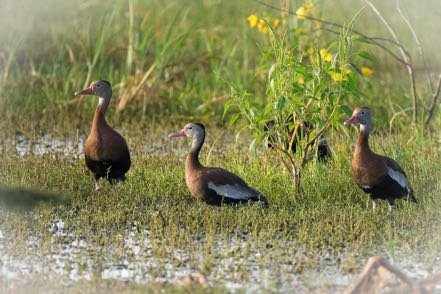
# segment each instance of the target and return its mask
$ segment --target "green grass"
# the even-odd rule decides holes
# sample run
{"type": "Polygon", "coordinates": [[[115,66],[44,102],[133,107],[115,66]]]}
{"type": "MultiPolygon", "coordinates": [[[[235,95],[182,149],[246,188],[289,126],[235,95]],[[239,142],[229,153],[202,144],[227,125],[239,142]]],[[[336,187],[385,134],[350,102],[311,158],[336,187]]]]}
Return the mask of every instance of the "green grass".
{"type": "MultiPolygon", "coordinates": [[[[163,117],[190,117],[222,123],[221,115],[224,102],[231,90],[224,80],[234,83],[255,93],[258,101],[264,100],[267,69],[259,66],[261,52],[269,48],[267,37],[247,27],[246,18],[252,12],[260,16],[281,17],[280,11],[269,9],[252,1],[213,1],[193,0],[184,5],[179,1],[169,1],[165,6],[162,1],[134,2],[133,13],[129,14],[129,2],[121,0],[105,4],[99,1],[73,1],[66,3],[50,0],[43,1],[37,5],[30,0],[17,10],[15,2],[6,0],[0,16],[1,65],[0,110],[2,122],[22,130],[37,129],[46,132],[74,130],[78,127],[82,132],[90,119],[90,111],[96,103],[95,99],[74,98],[73,93],[82,88],[92,79],[107,79],[115,86],[114,97],[109,116],[111,122],[132,124],[163,117]],[[154,69],[146,85],[125,105],[124,112],[115,111],[120,99],[135,88],[145,73],[154,65],[154,69]],[[32,123],[20,119],[25,115],[32,123]]],[[[372,66],[375,71],[373,79],[359,84],[368,97],[361,101],[341,101],[345,103],[375,104],[383,114],[378,119],[386,122],[394,113],[411,106],[405,69],[382,52],[371,47],[364,47],[378,56],[375,63],[357,61],[358,66],[365,65],[372,66]]],[[[430,20],[438,2],[434,0],[417,9],[411,1],[402,1],[417,28],[427,54],[428,63],[436,69],[439,62],[439,52],[430,39],[438,30],[430,20]]],[[[350,19],[362,6],[362,1],[342,0],[338,6],[348,7],[344,12],[327,13],[335,7],[325,1],[315,3],[317,16],[341,23],[350,19]]],[[[384,29],[367,8],[355,22],[355,27],[370,35],[387,36],[384,29]]],[[[415,51],[407,30],[390,6],[378,5],[397,30],[411,52],[415,51]]],[[[316,41],[321,46],[327,46],[336,36],[325,33],[316,41]]],[[[428,97],[429,93],[424,89],[425,81],[418,75],[419,97],[428,97]]],[[[295,10],[303,1],[286,1],[289,8],[295,10]]],[[[396,119],[405,126],[409,119],[408,115],[396,119]]],[[[296,23],[294,18],[287,17],[288,24],[296,23]]],[[[412,54],[419,69],[418,55],[412,54]]]]}
{"type": "MultiPolygon", "coordinates": [[[[237,208],[208,206],[192,197],[185,186],[183,157],[188,149],[188,142],[165,139],[159,146],[163,152],[144,153],[143,148],[163,136],[163,130],[153,129],[143,130],[149,137],[132,136],[133,165],[123,186],[111,186],[105,183],[103,190],[95,193],[93,182],[81,159],[75,159],[54,153],[44,156],[32,155],[21,157],[5,154],[1,157],[1,168],[2,187],[29,187],[64,195],[69,199],[64,204],[43,203],[24,213],[1,207],[0,226],[10,238],[9,250],[26,254],[33,252],[24,242],[31,236],[36,236],[42,241],[37,254],[50,254],[54,245],[72,239],[54,236],[50,228],[55,219],[63,219],[65,231],[71,233],[74,239],[87,241],[93,248],[80,254],[96,256],[95,267],[104,268],[106,262],[97,256],[106,256],[111,260],[131,259],[122,236],[128,236],[128,232],[135,230],[136,240],[151,240],[151,258],[165,258],[175,266],[182,266],[182,260],[170,256],[170,252],[185,250],[191,256],[186,265],[207,273],[218,284],[222,285],[227,273],[219,271],[218,264],[230,257],[240,266],[231,273],[243,282],[251,278],[245,265],[247,260],[254,260],[258,251],[266,256],[255,261],[263,268],[268,267],[270,257],[272,270],[284,276],[284,264],[295,263],[300,273],[318,267],[320,256],[329,253],[342,257],[343,262],[337,267],[345,273],[360,269],[360,263],[375,252],[380,252],[398,260],[416,259],[428,266],[432,266],[441,244],[441,218],[439,148],[435,140],[429,137],[422,140],[411,140],[412,134],[391,138],[374,134],[372,141],[374,149],[397,159],[407,172],[416,191],[418,205],[399,200],[393,213],[389,214],[385,202],[375,214],[368,198],[354,183],[350,174],[353,140],[343,136],[331,136],[330,140],[335,154],[335,161],[328,164],[309,164],[303,179],[302,191],[295,191],[290,176],[275,159],[272,151],[260,150],[251,159],[247,154],[247,144],[235,144],[227,133],[222,140],[215,142],[215,138],[222,133],[222,129],[210,128],[201,161],[206,162],[211,147],[210,165],[224,167],[240,175],[250,184],[264,193],[271,203],[269,208],[254,205],[237,208]],[[241,240],[246,246],[231,250],[230,240],[241,240]]],[[[161,269],[147,269],[154,276],[160,275],[161,269]]],[[[244,134],[240,139],[246,142],[250,138],[244,134]]],[[[16,198],[29,196],[15,194],[16,198]]]]}
{"type": "MultiPolygon", "coordinates": [[[[335,256],[338,270],[351,273],[359,269],[368,256],[379,252],[397,260],[422,259],[427,268],[434,264],[441,244],[441,217],[440,114],[436,112],[431,129],[422,129],[422,118],[411,127],[411,103],[405,70],[381,51],[373,50],[378,61],[365,64],[374,68],[374,77],[361,80],[359,87],[367,96],[360,101],[346,96],[342,104],[372,106],[375,121],[372,145],[375,151],[395,158],[405,169],[416,191],[418,205],[399,201],[394,212],[388,215],[384,202],[376,213],[372,212],[370,201],[350,178],[350,163],[356,132],[343,127],[327,132],[335,160],[328,164],[309,164],[305,172],[301,191],[296,191],[292,180],[277,160],[274,153],[259,146],[256,154],[249,152],[251,137],[246,130],[235,140],[237,129],[226,126],[222,107],[231,94],[228,81],[255,94],[257,104],[265,101],[268,69],[260,66],[262,52],[270,48],[267,37],[247,27],[247,15],[254,13],[260,16],[281,17],[280,11],[270,10],[251,1],[192,0],[183,5],[180,1],[135,1],[131,16],[128,1],[122,0],[109,3],[97,0],[64,2],[52,0],[35,2],[27,0],[17,10],[16,1],[5,0],[0,11],[0,183],[0,228],[8,238],[8,251],[17,256],[49,256],[54,246],[81,239],[87,240],[91,250],[81,249],[74,264],[87,268],[87,259],[91,257],[97,280],[77,283],[72,292],[125,287],[119,282],[101,280],[99,274],[108,261],[117,263],[126,258],[135,262],[140,260],[128,254],[123,238],[135,231],[136,240],[151,240],[151,256],[141,258],[142,262],[154,258],[167,260],[176,267],[185,266],[206,272],[215,285],[223,285],[225,280],[252,281],[252,273],[247,266],[248,260],[278,275],[301,275],[311,269],[329,270],[319,262],[326,253],[335,256]],[[17,133],[35,142],[43,135],[53,138],[71,138],[76,142],[88,133],[97,100],[93,98],[75,98],[72,94],[94,79],[106,79],[112,82],[114,94],[107,116],[110,125],[122,130],[128,141],[133,158],[133,165],[123,186],[110,186],[105,183],[102,191],[94,193],[94,185],[81,157],[54,152],[44,155],[17,156],[14,143],[17,133]],[[231,170],[268,196],[271,206],[267,209],[257,206],[213,208],[192,198],[185,185],[183,159],[188,149],[188,142],[169,140],[166,135],[191,121],[206,123],[208,139],[202,153],[202,161],[231,170]],[[117,110],[122,97],[133,90],[152,65],[153,70],[145,86],[127,102],[122,112],[117,110]],[[51,229],[55,219],[63,219],[68,237],[55,236],[51,229]],[[169,255],[177,250],[185,250],[190,257],[186,262],[169,255]],[[35,236],[42,244],[32,247],[26,242],[35,236]],[[245,246],[230,248],[232,240],[239,240],[245,246]],[[234,267],[220,266],[227,259],[233,260],[234,267]]],[[[431,71],[439,67],[440,52],[432,41],[439,29],[436,20],[437,0],[418,3],[403,0],[425,47],[431,71]]],[[[342,23],[350,18],[362,7],[362,1],[342,0],[338,2],[315,1],[319,17],[342,23]]],[[[387,36],[370,11],[364,11],[355,22],[355,28],[374,36],[387,36]]],[[[411,39],[396,13],[385,4],[378,4],[404,41],[410,43],[411,39]]],[[[174,285],[146,285],[149,291],[189,291],[174,285]]],[[[420,97],[429,95],[419,73],[417,86],[420,97]]],[[[303,1],[273,1],[275,5],[284,4],[295,10],[303,1]]],[[[316,43],[325,47],[336,36],[325,34],[316,43]]],[[[131,280],[127,292],[144,292],[144,288],[131,280]]],[[[146,268],[153,277],[161,277],[165,268],[146,268]]],[[[38,278],[30,284],[45,291],[38,278]]],[[[413,59],[420,65],[414,48],[410,45],[413,59]]],[[[27,288],[16,283],[17,292],[27,288]]],[[[279,282],[270,280],[268,284],[279,286],[279,282]]]]}

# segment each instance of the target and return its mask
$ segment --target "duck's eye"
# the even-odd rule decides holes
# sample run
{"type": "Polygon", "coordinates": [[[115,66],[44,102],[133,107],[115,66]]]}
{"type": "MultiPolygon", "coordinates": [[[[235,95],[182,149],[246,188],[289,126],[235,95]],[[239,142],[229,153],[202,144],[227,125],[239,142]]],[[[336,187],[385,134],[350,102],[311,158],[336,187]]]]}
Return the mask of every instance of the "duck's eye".
{"type": "Polygon", "coordinates": [[[189,127],[190,131],[192,128],[193,127],[189,127]]]}
{"type": "Polygon", "coordinates": [[[359,114],[364,115],[365,115],[365,112],[363,111],[359,114]]]}
{"type": "Polygon", "coordinates": [[[97,84],[96,86],[97,88],[101,87],[101,84],[97,84]]]}

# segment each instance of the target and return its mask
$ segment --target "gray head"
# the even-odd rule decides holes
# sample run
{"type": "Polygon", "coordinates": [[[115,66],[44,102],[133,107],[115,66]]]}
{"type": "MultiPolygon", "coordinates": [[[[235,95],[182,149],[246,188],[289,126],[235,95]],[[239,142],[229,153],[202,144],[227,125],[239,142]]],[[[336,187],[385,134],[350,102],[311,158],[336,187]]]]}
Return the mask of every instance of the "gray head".
{"type": "Polygon", "coordinates": [[[107,81],[103,80],[99,80],[97,81],[93,81],[88,88],[85,89],[77,92],[75,92],[75,96],[84,95],[95,95],[99,97],[106,98],[111,97],[112,93],[112,89],[111,84],[107,81]]]}
{"type": "Polygon", "coordinates": [[[198,154],[201,148],[205,138],[205,128],[203,124],[197,123],[189,123],[181,130],[171,134],[169,134],[169,137],[188,137],[192,139],[192,145],[191,152],[195,154],[198,154]]]}
{"type": "Polygon", "coordinates": [[[369,132],[371,128],[372,122],[372,116],[370,111],[368,107],[357,107],[353,112],[353,114],[351,118],[344,122],[345,125],[350,125],[357,124],[357,123],[361,125],[361,130],[369,132]]]}
{"type": "Polygon", "coordinates": [[[199,123],[189,123],[181,130],[176,132],[169,135],[169,137],[189,137],[193,139],[199,139],[204,137],[205,135],[205,126],[199,123]]]}
{"type": "Polygon", "coordinates": [[[101,109],[102,112],[105,112],[110,101],[110,99],[112,95],[112,89],[111,85],[108,81],[104,80],[100,80],[96,81],[93,81],[88,88],[85,89],[80,91],[75,92],[75,96],[84,95],[94,95],[99,97],[99,101],[98,105],[101,109]]]}

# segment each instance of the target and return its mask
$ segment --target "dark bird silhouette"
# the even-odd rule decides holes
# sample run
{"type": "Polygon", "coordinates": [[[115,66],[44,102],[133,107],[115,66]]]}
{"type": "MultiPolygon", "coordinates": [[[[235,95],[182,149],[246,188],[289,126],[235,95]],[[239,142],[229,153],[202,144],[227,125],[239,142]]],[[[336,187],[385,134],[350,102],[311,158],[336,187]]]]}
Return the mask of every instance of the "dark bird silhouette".
{"type": "MultiPolygon", "coordinates": [[[[268,136],[268,147],[273,149],[273,144],[276,144],[278,136],[285,142],[284,150],[289,150],[290,140],[294,134],[295,128],[294,126],[288,126],[294,124],[294,119],[291,114],[287,119],[286,126],[283,133],[277,133],[273,135],[268,136]]],[[[319,140],[317,148],[316,156],[319,161],[325,161],[331,159],[332,157],[330,148],[324,136],[319,136],[318,140],[319,140]]],[[[307,122],[304,122],[303,125],[297,128],[296,135],[292,143],[291,147],[291,151],[296,154],[298,145],[298,138],[302,138],[308,134],[314,129],[313,125],[307,122]]],[[[275,120],[269,120],[264,126],[264,131],[266,132],[273,128],[276,122],[275,120]]],[[[312,143],[315,144],[315,141],[312,143]]]]}

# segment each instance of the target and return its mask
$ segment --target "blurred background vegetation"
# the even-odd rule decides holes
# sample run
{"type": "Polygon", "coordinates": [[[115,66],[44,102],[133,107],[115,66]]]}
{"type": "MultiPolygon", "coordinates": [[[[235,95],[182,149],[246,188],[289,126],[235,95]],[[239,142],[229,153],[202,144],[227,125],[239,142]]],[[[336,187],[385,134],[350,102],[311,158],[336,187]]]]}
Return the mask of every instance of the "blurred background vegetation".
{"type": "MultiPolygon", "coordinates": [[[[282,20],[280,33],[294,34],[299,21],[295,15],[291,15],[250,0],[244,1],[195,0],[187,1],[149,1],[121,0],[117,1],[83,0],[61,1],[1,0],[0,21],[0,113],[6,126],[13,125],[15,129],[68,130],[78,129],[87,133],[96,99],[74,98],[73,93],[95,79],[108,79],[114,87],[114,96],[108,117],[111,124],[141,125],[167,117],[168,121],[187,121],[192,120],[222,124],[223,105],[231,96],[230,87],[225,80],[250,91],[258,101],[264,101],[268,69],[261,66],[261,53],[269,48],[268,34],[250,28],[247,19],[251,13],[263,18],[282,20]]],[[[396,125],[406,127],[411,120],[411,102],[408,79],[405,67],[381,49],[365,44],[366,50],[377,57],[371,61],[365,60],[358,66],[367,66],[373,70],[372,76],[362,80],[358,87],[366,95],[359,103],[375,107],[376,119],[386,124],[393,117],[396,125]]],[[[413,24],[422,44],[430,71],[436,77],[440,70],[441,53],[435,40],[439,32],[441,4],[438,0],[417,1],[401,0],[401,6],[413,24]]],[[[418,94],[421,98],[430,96],[420,60],[411,34],[395,8],[395,1],[374,1],[380,11],[397,32],[400,39],[409,51],[415,64],[418,94]]],[[[314,1],[314,16],[337,23],[347,22],[366,5],[362,0],[346,0],[326,1],[314,1]]],[[[370,9],[365,7],[355,21],[354,28],[367,35],[390,38],[386,29],[370,9]]],[[[296,0],[265,1],[265,3],[294,11],[306,3],[296,0]]],[[[335,35],[322,30],[315,41],[320,46],[326,47],[335,35]]],[[[434,120],[439,126],[439,115],[434,120]]],[[[397,48],[389,47],[398,53],[397,48]]]]}

